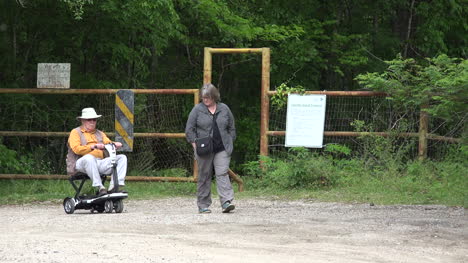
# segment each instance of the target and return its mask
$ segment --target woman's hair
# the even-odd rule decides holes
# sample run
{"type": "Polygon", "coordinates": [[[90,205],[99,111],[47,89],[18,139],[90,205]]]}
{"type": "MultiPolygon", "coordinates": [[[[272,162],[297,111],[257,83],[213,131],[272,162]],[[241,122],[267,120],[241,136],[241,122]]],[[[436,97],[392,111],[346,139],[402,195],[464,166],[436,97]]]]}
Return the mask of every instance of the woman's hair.
{"type": "Polygon", "coordinates": [[[200,90],[200,97],[201,101],[204,97],[206,98],[210,98],[214,100],[215,102],[219,102],[220,100],[220,94],[218,90],[213,84],[209,83],[207,83],[202,86],[200,90]]]}

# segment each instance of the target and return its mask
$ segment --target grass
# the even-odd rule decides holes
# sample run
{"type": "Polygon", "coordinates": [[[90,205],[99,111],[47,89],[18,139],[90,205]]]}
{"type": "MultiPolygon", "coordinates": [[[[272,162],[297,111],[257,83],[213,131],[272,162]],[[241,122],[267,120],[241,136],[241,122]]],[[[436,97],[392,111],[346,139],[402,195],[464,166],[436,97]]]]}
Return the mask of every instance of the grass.
{"type": "MultiPolygon", "coordinates": [[[[251,176],[243,176],[245,192],[239,193],[236,185],[234,185],[237,199],[248,198],[261,198],[290,200],[305,199],[327,202],[348,202],[369,203],[385,205],[400,204],[434,204],[468,207],[468,150],[463,148],[445,160],[435,161],[430,160],[424,161],[398,159],[398,154],[377,153],[371,158],[343,156],[338,157],[336,153],[347,153],[341,150],[331,154],[319,155],[300,148],[292,150],[286,158],[262,158],[263,169],[258,165],[258,161],[246,163],[243,173],[251,176]]],[[[74,190],[67,180],[10,180],[0,180],[0,204],[12,204],[45,201],[61,203],[64,198],[74,194],[74,190]]],[[[126,187],[130,194],[130,198],[135,200],[160,198],[183,197],[196,198],[196,183],[144,182],[128,182],[126,187]]],[[[94,191],[89,181],[82,192],[90,194],[94,191]]],[[[216,196],[216,187],[212,184],[212,193],[216,196]]],[[[170,170],[171,175],[180,171],[170,170]]]]}
{"type": "MultiPolygon", "coordinates": [[[[65,197],[74,195],[75,191],[71,185],[67,180],[0,180],[0,204],[15,204],[46,201],[61,203],[65,197]]],[[[195,198],[196,184],[192,183],[179,183],[157,182],[128,182],[125,188],[129,191],[131,199],[149,199],[173,197],[183,196],[195,198]]],[[[90,181],[87,181],[81,193],[93,194],[94,190],[91,186],[90,181]]]]}
{"type": "MultiPolygon", "coordinates": [[[[372,203],[378,205],[409,204],[435,204],[451,206],[462,206],[467,207],[467,197],[464,185],[454,182],[435,182],[429,183],[418,180],[414,180],[407,177],[377,178],[363,175],[332,187],[312,188],[282,189],[278,187],[270,186],[264,187],[265,183],[263,180],[249,176],[243,176],[246,191],[238,193],[236,183],[234,186],[236,199],[259,198],[290,200],[307,199],[326,202],[372,203]]],[[[57,203],[61,203],[64,198],[75,194],[72,187],[67,180],[0,180],[0,204],[16,204],[47,201],[57,203]]],[[[196,184],[192,183],[146,182],[128,182],[126,187],[130,193],[130,198],[134,200],[145,200],[176,197],[190,197],[196,200],[196,184]]],[[[91,194],[93,190],[88,180],[82,192],[91,194]]],[[[212,185],[213,200],[216,200],[216,186],[212,185]]]]}
{"type": "Polygon", "coordinates": [[[278,199],[287,199],[291,200],[306,199],[310,199],[323,202],[367,203],[379,205],[394,205],[398,204],[415,205],[438,204],[436,205],[459,206],[468,207],[467,192],[461,186],[451,187],[447,186],[441,188],[438,184],[430,185],[424,185],[417,182],[408,183],[406,178],[394,178],[386,180],[381,180],[370,177],[363,176],[346,185],[342,185],[317,189],[299,189],[283,190],[272,188],[258,188],[257,183],[255,179],[243,178],[247,189],[252,189],[236,195],[237,198],[260,197],[266,197],[278,199]]]}

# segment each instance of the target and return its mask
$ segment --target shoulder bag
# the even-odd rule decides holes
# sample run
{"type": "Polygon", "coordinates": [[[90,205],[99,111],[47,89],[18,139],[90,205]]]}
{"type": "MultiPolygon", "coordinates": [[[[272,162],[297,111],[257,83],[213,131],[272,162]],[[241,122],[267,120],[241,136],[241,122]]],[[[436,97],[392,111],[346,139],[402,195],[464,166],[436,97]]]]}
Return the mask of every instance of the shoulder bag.
{"type": "Polygon", "coordinates": [[[216,113],[213,117],[213,122],[212,127],[210,131],[210,135],[200,138],[196,138],[195,142],[196,146],[196,152],[198,156],[206,156],[212,153],[213,153],[213,140],[211,136],[211,133],[213,129],[214,123],[216,120],[216,113]]]}

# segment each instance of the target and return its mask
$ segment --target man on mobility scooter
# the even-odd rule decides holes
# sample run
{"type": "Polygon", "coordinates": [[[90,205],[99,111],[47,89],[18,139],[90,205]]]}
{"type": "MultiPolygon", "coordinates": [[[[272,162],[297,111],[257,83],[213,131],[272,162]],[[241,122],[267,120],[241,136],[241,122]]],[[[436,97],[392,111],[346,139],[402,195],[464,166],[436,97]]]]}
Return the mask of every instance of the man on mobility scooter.
{"type": "Polygon", "coordinates": [[[125,179],[127,167],[127,157],[122,154],[116,155],[116,149],[122,147],[121,142],[113,142],[101,131],[96,129],[97,119],[103,115],[97,115],[94,108],[83,108],[81,116],[77,117],[81,122],[81,126],[72,130],[68,139],[67,172],[70,176],[70,181],[76,191],[75,198],[66,198],[64,201],[64,208],[66,213],[73,213],[75,209],[89,209],[101,212],[105,211],[110,213],[114,208],[116,212],[122,212],[123,208],[122,199],[128,197],[127,193],[124,189],[125,179]],[[92,186],[97,188],[97,196],[79,196],[82,187],[88,176],[92,181],[92,186]],[[105,175],[112,175],[108,190],[104,187],[105,175]],[[81,180],[80,186],[75,185],[75,180],[81,180]]]}

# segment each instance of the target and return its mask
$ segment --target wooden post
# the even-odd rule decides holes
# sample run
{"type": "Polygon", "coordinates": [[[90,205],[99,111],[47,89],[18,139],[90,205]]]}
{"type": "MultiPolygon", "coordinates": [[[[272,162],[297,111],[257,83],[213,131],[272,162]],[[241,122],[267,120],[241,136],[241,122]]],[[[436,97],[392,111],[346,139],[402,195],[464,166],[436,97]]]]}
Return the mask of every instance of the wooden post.
{"type": "Polygon", "coordinates": [[[197,181],[198,179],[198,164],[195,158],[194,157],[193,166],[193,174],[192,172],[194,180],[197,181]]]}
{"type": "MultiPolygon", "coordinates": [[[[205,47],[204,52],[204,63],[203,82],[204,84],[211,83],[212,77],[212,53],[254,53],[259,51],[259,49],[232,49],[228,48],[224,49],[214,49],[209,47],[205,47]]],[[[242,192],[243,190],[243,182],[241,178],[229,168],[228,173],[231,178],[238,183],[239,191],[242,192]]],[[[194,160],[194,167],[193,165],[194,173],[194,177],[196,181],[198,177],[198,166],[196,160],[194,160]]],[[[262,82],[263,84],[263,79],[262,82]]]]}
{"type": "Polygon", "coordinates": [[[262,69],[261,92],[261,113],[260,136],[260,156],[268,156],[268,137],[267,133],[269,128],[269,98],[268,94],[270,86],[270,48],[262,48],[262,69]]]}
{"type": "Polygon", "coordinates": [[[428,121],[429,117],[427,112],[425,110],[427,107],[427,105],[423,105],[421,108],[420,112],[419,133],[419,138],[418,155],[418,159],[422,161],[423,160],[427,158],[427,154],[428,142],[427,138],[428,136],[428,121]]]}
{"type": "MultiPolygon", "coordinates": [[[[212,73],[212,59],[211,48],[209,47],[205,47],[204,50],[204,63],[203,80],[203,84],[211,83],[212,73]]],[[[194,159],[193,169],[193,173],[195,180],[198,180],[198,165],[196,159],[194,159]]],[[[199,101],[199,94],[197,93],[195,97],[196,97],[196,101],[195,103],[196,105],[199,101]]]]}
{"type": "Polygon", "coordinates": [[[211,83],[212,73],[212,59],[211,48],[207,47],[205,47],[204,50],[204,69],[203,80],[203,84],[211,83]]]}

